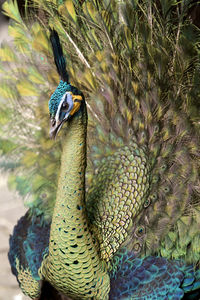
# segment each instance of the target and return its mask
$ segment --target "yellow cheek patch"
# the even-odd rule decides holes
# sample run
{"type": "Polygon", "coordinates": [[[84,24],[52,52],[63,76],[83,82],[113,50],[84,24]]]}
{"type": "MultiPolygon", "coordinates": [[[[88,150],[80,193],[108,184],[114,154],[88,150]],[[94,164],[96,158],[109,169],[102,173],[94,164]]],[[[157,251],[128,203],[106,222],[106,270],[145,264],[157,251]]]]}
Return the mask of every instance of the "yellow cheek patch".
{"type": "Polygon", "coordinates": [[[72,95],[72,100],[73,98],[74,105],[70,113],[70,115],[74,115],[74,113],[75,113],[79,110],[81,103],[79,102],[83,100],[82,96],[78,95],[72,95]],[[75,100],[78,100],[78,102],[75,102],[75,100]]]}

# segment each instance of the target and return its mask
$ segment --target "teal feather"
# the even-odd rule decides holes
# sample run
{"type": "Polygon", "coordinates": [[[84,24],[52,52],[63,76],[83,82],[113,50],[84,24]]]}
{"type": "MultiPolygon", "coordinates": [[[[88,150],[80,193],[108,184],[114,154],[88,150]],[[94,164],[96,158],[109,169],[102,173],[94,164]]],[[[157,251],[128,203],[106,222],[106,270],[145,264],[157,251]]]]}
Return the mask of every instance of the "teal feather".
{"type": "Polygon", "coordinates": [[[57,109],[61,99],[63,96],[67,91],[71,91],[71,85],[68,83],[61,80],[58,86],[55,91],[52,95],[49,101],[49,111],[51,116],[54,117],[56,113],[57,109]]]}
{"type": "Polygon", "coordinates": [[[14,228],[13,235],[11,236],[9,241],[10,245],[10,249],[8,255],[13,274],[17,277],[18,276],[18,272],[16,264],[16,258],[18,258],[20,262],[19,268],[28,269],[31,271],[32,275],[35,280],[40,281],[40,276],[39,278],[38,272],[45,254],[49,253],[48,252],[48,248],[50,228],[50,224],[45,221],[42,222],[42,218],[37,216],[33,217],[28,211],[25,216],[21,217],[17,224],[14,228]]]}
{"type": "Polygon", "coordinates": [[[140,300],[155,299],[159,300],[166,299],[182,299],[185,293],[190,292],[198,288],[200,284],[199,270],[195,270],[195,267],[191,265],[187,266],[182,260],[175,260],[171,261],[161,257],[151,256],[141,258],[137,258],[134,253],[128,252],[124,249],[123,249],[115,255],[112,260],[110,272],[111,284],[110,299],[114,300],[121,299],[136,299],[140,300]]]}

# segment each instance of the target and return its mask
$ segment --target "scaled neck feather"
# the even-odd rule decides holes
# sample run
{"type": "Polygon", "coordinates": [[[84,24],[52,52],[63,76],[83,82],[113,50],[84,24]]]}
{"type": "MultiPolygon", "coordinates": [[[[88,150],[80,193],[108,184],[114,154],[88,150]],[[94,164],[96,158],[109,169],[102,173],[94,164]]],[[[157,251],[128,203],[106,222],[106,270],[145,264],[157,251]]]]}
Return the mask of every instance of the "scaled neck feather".
{"type": "Polygon", "coordinates": [[[66,134],[64,137],[63,148],[63,152],[61,162],[61,168],[56,199],[51,228],[49,250],[49,254],[43,266],[43,272],[45,276],[55,288],[65,294],[77,299],[108,299],[109,287],[109,278],[107,274],[106,268],[101,261],[98,254],[98,244],[94,242],[91,232],[89,231],[85,208],[85,180],[86,158],[87,115],[85,103],[83,109],[69,122],[66,134]]]}

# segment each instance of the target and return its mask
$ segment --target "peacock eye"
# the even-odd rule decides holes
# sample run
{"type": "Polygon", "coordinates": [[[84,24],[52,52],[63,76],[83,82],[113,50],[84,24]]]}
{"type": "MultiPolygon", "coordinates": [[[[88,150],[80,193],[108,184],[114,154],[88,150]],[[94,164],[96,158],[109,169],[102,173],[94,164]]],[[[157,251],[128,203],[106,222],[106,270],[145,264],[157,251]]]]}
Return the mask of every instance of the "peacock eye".
{"type": "Polygon", "coordinates": [[[56,122],[54,118],[51,118],[51,125],[54,127],[56,124],[56,122]]]}
{"type": "Polygon", "coordinates": [[[69,106],[68,102],[64,101],[62,104],[62,110],[63,112],[67,112],[67,111],[69,107],[69,106]]]}
{"type": "Polygon", "coordinates": [[[62,107],[64,107],[68,106],[68,103],[67,102],[63,102],[62,105],[62,107]]]}

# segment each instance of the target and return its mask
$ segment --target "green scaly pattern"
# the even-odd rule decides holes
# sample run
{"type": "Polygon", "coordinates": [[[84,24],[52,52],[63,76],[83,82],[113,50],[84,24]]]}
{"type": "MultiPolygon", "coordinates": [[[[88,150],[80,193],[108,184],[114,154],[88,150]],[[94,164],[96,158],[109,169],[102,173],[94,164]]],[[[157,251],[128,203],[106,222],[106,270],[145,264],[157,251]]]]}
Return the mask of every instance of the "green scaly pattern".
{"type": "Polygon", "coordinates": [[[81,112],[70,121],[67,127],[62,129],[66,134],[63,138],[63,149],[61,163],[61,169],[59,177],[56,201],[53,214],[50,234],[49,249],[49,254],[43,261],[41,271],[43,278],[47,280],[59,291],[65,295],[69,295],[74,299],[108,299],[109,287],[109,278],[106,265],[100,259],[98,252],[99,247],[97,242],[93,241],[93,236],[89,230],[85,207],[85,188],[86,148],[87,118],[85,104],[84,104],[83,112],[81,112]]]}
{"type": "MultiPolygon", "coordinates": [[[[100,244],[101,255],[104,260],[109,261],[113,256],[130,233],[135,225],[133,220],[141,211],[149,193],[149,167],[148,158],[145,149],[138,146],[136,143],[131,142],[126,146],[118,148],[112,155],[107,157],[102,160],[102,163],[96,171],[95,179],[88,191],[88,199],[87,206],[95,225],[97,228],[100,244]]],[[[135,247],[138,252],[137,246],[135,246],[135,247]]]]}

